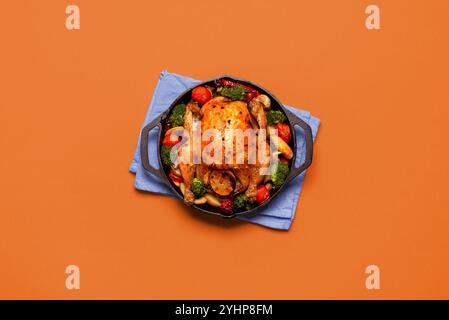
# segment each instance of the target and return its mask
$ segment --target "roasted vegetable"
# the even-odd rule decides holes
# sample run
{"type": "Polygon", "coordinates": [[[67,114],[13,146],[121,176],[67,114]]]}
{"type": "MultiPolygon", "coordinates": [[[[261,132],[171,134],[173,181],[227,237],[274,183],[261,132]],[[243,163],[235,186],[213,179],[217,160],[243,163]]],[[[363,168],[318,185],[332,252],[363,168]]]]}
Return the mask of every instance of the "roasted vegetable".
{"type": "Polygon", "coordinates": [[[223,86],[232,87],[233,87],[238,84],[237,83],[233,81],[225,79],[218,79],[220,80],[216,80],[216,83],[217,87],[223,86]]]}
{"type": "Polygon", "coordinates": [[[179,136],[173,135],[169,134],[171,135],[166,135],[163,140],[163,143],[161,143],[165,146],[169,146],[169,147],[173,146],[177,144],[181,141],[181,138],[179,136]]]}
{"type": "Polygon", "coordinates": [[[290,146],[282,139],[277,135],[274,135],[270,134],[270,139],[271,141],[277,149],[282,155],[284,157],[289,160],[293,158],[293,152],[290,146]]]}
{"type": "Polygon", "coordinates": [[[285,122],[287,119],[285,115],[280,111],[275,110],[271,110],[271,111],[266,112],[266,116],[268,125],[271,125],[285,122]]]}
{"type": "Polygon", "coordinates": [[[225,214],[229,214],[229,215],[233,213],[233,201],[230,199],[225,199],[223,200],[222,200],[220,208],[225,214]]]}
{"type": "Polygon", "coordinates": [[[175,127],[165,128],[168,130],[165,132],[165,136],[171,135],[172,133],[176,131],[176,132],[180,133],[184,131],[184,127],[180,126],[175,127]]]}
{"type": "Polygon", "coordinates": [[[213,191],[219,195],[222,196],[227,196],[231,194],[234,189],[235,183],[235,179],[229,172],[220,170],[215,170],[210,174],[209,181],[210,185],[213,191]]]}
{"type": "Polygon", "coordinates": [[[282,139],[287,143],[289,143],[291,139],[291,131],[289,125],[284,123],[279,123],[274,127],[276,128],[278,132],[278,136],[282,139]]]}
{"type": "Polygon", "coordinates": [[[212,92],[208,89],[206,87],[200,86],[195,88],[194,88],[192,92],[192,99],[202,105],[208,102],[212,97],[212,92]]]}
{"type": "Polygon", "coordinates": [[[216,85],[219,87],[234,87],[238,85],[242,86],[244,89],[246,93],[246,102],[250,101],[254,98],[260,95],[260,93],[255,89],[249,86],[239,84],[239,83],[230,80],[224,79],[220,79],[216,81],[216,85]]]}
{"type": "Polygon", "coordinates": [[[247,93],[245,101],[248,102],[249,102],[255,98],[259,95],[260,95],[260,93],[256,91],[250,91],[252,92],[247,92],[247,93]]]}
{"type": "Polygon", "coordinates": [[[277,188],[284,184],[289,172],[289,168],[288,163],[282,162],[278,162],[274,167],[272,172],[271,179],[273,183],[273,185],[277,188]]]}
{"type": "Polygon", "coordinates": [[[169,121],[172,126],[172,127],[181,126],[184,124],[184,115],[186,111],[186,107],[185,104],[180,104],[176,106],[175,106],[169,118],[169,121]]]}
{"type": "Polygon", "coordinates": [[[244,210],[249,210],[253,208],[253,204],[246,194],[242,193],[237,195],[234,198],[234,208],[238,210],[241,210],[246,209],[244,210]]]}
{"type": "Polygon", "coordinates": [[[197,178],[194,178],[191,185],[191,190],[197,198],[199,198],[203,196],[203,195],[207,193],[207,189],[204,184],[203,181],[197,178]]]}
{"type": "Polygon", "coordinates": [[[204,197],[199,198],[194,200],[194,204],[198,205],[205,204],[207,201],[206,197],[202,196],[204,197]]]}
{"type": "Polygon", "coordinates": [[[264,186],[266,185],[259,185],[257,188],[257,190],[256,203],[261,204],[262,204],[266,201],[267,201],[270,196],[270,191],[264,186]]]}
{"type": "Polygon", "coordinates": [[[263,104],[263,108],[265,111],[269,111],[271,107],[271,102],[270,98],[266,95],[263,94],[261,95],[256,96],[253,100],[257,101],[263,104]]]}
{"type": "Polygon", "coordinates": [[[244,87],[242,85],[238,84],[232,87],[224,87],[219,90],[219,93],[223,96],[229,98],[233,100],[244,100],[246,96],[246,92],[244,87]]]}
{"type": "Polygon", "coordinates": [[[252,209],[254,208],[254,204],[251,200],[250,198],[250,201],[247,202],[245,206],[245,210],[247,211],[252,209]]]}
{"type": "Polygon", "coordinates": [[[171,146],[162,146],[161,151],[161,160],[164,165],[168,166],[172,166],[173,164],[172,160],[171,162],[170,154],[173,147],[171,146]]]}
{"type": "Polygon", "coordinates": [[[210,193],[208,193],[203,196],[206,198],[208,204],[215,207],[219,207],[221,206],[221,202],[219,198],[210,193]]]}

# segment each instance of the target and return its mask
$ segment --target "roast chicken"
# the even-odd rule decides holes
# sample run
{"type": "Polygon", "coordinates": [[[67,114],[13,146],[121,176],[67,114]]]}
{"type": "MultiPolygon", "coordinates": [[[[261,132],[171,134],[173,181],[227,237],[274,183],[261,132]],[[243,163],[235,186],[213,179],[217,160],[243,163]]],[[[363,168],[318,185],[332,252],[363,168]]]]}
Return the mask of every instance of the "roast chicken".
{"type": "MultiPolygon", "coordinates": [[[[256,135],[258,129],[266,129],[267,121],[262,104],[256,101],[248,103],[241,101],[233,101],[227,98],[220,96],[210,100],[200,108],[194,101],[187,104],[184,119],[184,129],[189,132],[189,140],[179,152],[188,152],[190,159],[193,159],[193,136],[200,126],[203,135],[210,129],[214,129],[222,135],[218,136],[223,140],[221,156],[216,155],[217,150],[213,150],[209,153],[205,152],[207,160],[195,165],[192,160],[188,163],[180,163],[180,171],[185,185],[184,200],[188,203],[192,203],[195,199],[194,195],[190,189],[192,181],[196,176],[219,195],[226,196],[232,193],[244,192],[249,198],[254,199],[257,194],[257,185],[261,183],[264,177],[261,173],[261,168],[269,166],[268,162],[261,163],[258,156],[254,164],[248,163],[248,139],[243,140],[244,146],[240,145],[242,141],[226,138],[231,131],[227,129],[240,129],[243,133],[248,129],[255,129],[256,135]],[[225,147],[227,142],[232,144],[231,152],[227,151],[225,147]],[[237,157],[244,161],[236,162],[237,157]]],[[[199,142],[203,152],[211,142],[219,137],[211,135],[210,140],[199,142]]],[[[270,148],[266,145],[265,157],[270,157],[270,148]]]]}

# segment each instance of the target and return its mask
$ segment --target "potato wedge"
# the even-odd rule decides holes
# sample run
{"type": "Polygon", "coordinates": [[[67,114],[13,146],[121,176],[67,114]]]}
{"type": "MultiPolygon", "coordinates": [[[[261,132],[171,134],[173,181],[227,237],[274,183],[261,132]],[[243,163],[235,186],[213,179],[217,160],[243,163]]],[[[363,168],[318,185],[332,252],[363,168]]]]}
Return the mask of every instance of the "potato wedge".
{"type": "Polygon", "coordinates": [[[220,207],[221,205],[221,201],[215,196],[209,193],[203,196],[205,197],[208,204],[215,207],[220,207]]]}
{"type": "Polygon", "coordinates": [[[200,198],[194,200],[194,204],[198,205],[205,204],[207,202],[207,198],[204,196],[200,198]]]}
{"type": "Polygon", "coordinates": [[[293,152],[289,145],[282,139],[279,136],[275,135],[270,135],[270,138],[277,148],[277,149],[285,158],[289,160],[293,158],[293,152]]]}

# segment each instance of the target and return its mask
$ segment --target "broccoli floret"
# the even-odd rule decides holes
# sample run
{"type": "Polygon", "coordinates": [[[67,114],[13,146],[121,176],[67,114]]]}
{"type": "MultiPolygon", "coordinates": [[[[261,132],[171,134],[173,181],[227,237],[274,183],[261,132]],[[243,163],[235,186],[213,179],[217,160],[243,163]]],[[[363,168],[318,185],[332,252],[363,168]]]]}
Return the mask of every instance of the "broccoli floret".
{"type": "Polygon", "coordinates": [[[251,199],[249,198],[244,194],[238,194],[238,195],[234,197],[234,202],[233,200],[234,208],[238,210],[243,210],[247,211],[252,209],[254,206],[254,205],[251,199]]]}
{"type": "Polygon", "coordinates": [[[186,108],[185,104],[180,104],[176,106],[175,106],[169,118],[169,121],[173,127],[180,126],[182,126],[184,123],[184,117],[186,109],[186,108]]]}
{"type": "Polygon", "coordinates": [[[266,115],[268,125],[271,125],[285,122],[287,120],[285,115],[280,111],[276,111],[272,110],[267,112],[266,115]]]}
{"type": "Polygon", "coordinates": [[[244,100],[246,96],[246,92],[244,87],[242,85],[238,84],[232,87],[224,87],[218,92],[223,96],[229,98],[233,100],[244,100]]]}
{"type": "Polygon", "coordinates": [[[272,172],[271,179],[273,183],[276,188],[280,187],[285,181],[288,175],[289,171],[289,167],[287,163],[282,162],[278,162],[276,166],[274,167],[272,172]]]}
{"type": "Polygon", "coordinates": [[[173,162],[171,160],[170,154],[173,147],[167,146],[162,146],[161,151],[161,160],[164,165],[168,166],[172,166],[173,164],[173,162]]]}
{"type": "Polygon", "coordinates": [[[248,201],[245,206],[245,210],[248,211],[254,208],[254,203],[250,201],[248,201]]]}
{"type": "Polygon", "coordinates": [[[234,199],[234,208],[239,209],[241,209],[245,208],[249,201],[249,198],[244,194],[238,194],[234,199]]]}
{"type": "Polygon", "coordinates": [[[194,178],[191,185],[191,190],[194,194],[197,197],[201,197],[205,194],[207,193],[207,189],[204,184],[202,180],[198,178],[194,178]]]}

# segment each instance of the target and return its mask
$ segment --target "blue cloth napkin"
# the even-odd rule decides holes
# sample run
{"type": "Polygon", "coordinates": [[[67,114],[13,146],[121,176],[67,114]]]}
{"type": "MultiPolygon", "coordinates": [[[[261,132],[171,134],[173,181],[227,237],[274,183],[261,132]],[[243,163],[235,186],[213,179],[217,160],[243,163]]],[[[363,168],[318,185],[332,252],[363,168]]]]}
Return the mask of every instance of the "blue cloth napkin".
{"type": "MultiPolygon", "coordinates": [[[[293,220],[299,196],[301,191],[305,173],[304,172],[287,185],[282,192],[272,201],[268,207],[254,215],[238,217],[238,219],[254,223],[276,229],[285,230],[289,229],[293,220]]],[[[167,109],[170,105],[183,91],[196,85],[201,82],[197,80],[165,71],[162,71],[143,125],[144,126],[167,109]]],[[[139,139],[130,168],[130,172],[135,173],[135,188],[144,191],[161,194],[169,196],[174,196],[171,190],[160,180],[144,170],[141,164],[140,149],[140,134],[139,139]]],[[[290,107],[286,107],[309,124],[315,140],[320,122],[318,118],[312,116],[309,112],[290,107]]],[[[157,154],[157,141],[158,129],[156,128],[149,133],[149,159],[153,166],[158,167],[157,154]]],[[[305,155],[305,142],[303,130],[296,127],[297,143],[297,165],[303,162],[305,155]]]]}

